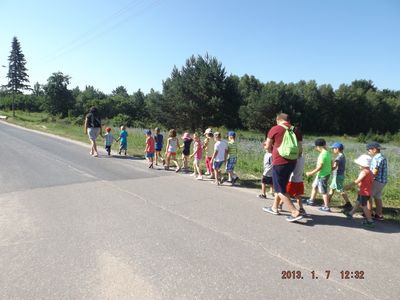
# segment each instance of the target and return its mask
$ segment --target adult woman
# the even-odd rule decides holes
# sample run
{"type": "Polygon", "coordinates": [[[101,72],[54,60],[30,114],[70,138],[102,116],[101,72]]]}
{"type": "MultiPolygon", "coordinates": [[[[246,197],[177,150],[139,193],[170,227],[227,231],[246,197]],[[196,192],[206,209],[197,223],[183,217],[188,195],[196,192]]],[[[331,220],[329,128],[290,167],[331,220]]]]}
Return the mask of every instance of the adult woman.
{"type": "Polygon", "coordinates": [[[85,118],[84,131],[86,135],[87,133],[91,142],[91,148],[90,155],[97,157],[98,155],[96,140],[99,134],[102,135],[101,120],[98,114],[98,111],[96,107],[91,107],[89,112],[86,116],[85,118]]]}

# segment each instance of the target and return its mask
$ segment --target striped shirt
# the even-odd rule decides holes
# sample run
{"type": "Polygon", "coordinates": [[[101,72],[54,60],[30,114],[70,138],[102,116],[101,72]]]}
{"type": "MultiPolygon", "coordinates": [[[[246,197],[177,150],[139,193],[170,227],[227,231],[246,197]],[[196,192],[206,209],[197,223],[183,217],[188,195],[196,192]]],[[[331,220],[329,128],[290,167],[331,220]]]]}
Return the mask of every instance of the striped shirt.
{"type": "Polygon", "coordinates": [[[236,158],[237,156],[237,145],[236,141],[232,140],[228,142],[228,158],[236,158]]]}
{"type": "Polygon", "coordinates": [[[388,170],[387,161],[385,157],[384,157],[382,153],[378,153],[373,157],[371,162],[370,169],[373,173],[376,168],[379,171],[375,177],[375,180],[381,183],[387,183],[387,168],[388,170]]]}
{"type": "Polygon", "coordinates": [[[106,133],[104,137],[105,139],[105,145],[107,146],[111,146],[113,142],[113,137],[112,133],[106,133]]]}

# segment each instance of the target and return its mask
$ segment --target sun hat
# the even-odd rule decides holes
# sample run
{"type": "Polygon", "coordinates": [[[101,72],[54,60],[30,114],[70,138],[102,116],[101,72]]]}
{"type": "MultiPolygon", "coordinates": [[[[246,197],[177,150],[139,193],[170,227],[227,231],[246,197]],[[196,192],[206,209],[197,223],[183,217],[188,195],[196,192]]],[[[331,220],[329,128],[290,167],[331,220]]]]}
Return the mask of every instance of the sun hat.
{"type": "Polygon", "coordinates": [[[316,147],[319,146],[321,147],[326,146],[326,142],[325,139],[321,138],[319,138],[314,141],[316,142],[314,142],[316,147]]]}
{"type": "Polygon", "coordinates": [[[191,137],[190,133],[186,132],[185,132],[182,137],[182,139],[185,139],[183,140],[187,139],[191,139],[191,137]]]}
{"type": "Polygon", "coordinates": [[[234,131],[229,131],[228,134],[228,136],[232,136],[235,137],[236,135],[234,131]]]}
{"type": "Polygon", "coordinates": [[[210,128],[208,128],[206,129],[204,134],[214,133],[212,132],[214,131],[210,128]]]}
{"type": "Polygon", "coordinates": [[[363,154],[358,157],[358,158],[354,160],[355,163],[363,167],[369,167],[371,163],[372,158],[368,155],[367,154],[363,154]]]}
{"type": "Polygon", "coordinates": [[[375,142],[372,142],[368,144],[367,143],[366,148],[367,150],[374,149],[379,149],[377,150],[383,149],[379,143],[375,142]]]}
{"type": "Polygon", "coordinates": [[[343,150],[344,149],[344,145],[342,143],[336,142],[334,143],[329,147],[332,148],[336,148],[340,150],[343,150]]]}

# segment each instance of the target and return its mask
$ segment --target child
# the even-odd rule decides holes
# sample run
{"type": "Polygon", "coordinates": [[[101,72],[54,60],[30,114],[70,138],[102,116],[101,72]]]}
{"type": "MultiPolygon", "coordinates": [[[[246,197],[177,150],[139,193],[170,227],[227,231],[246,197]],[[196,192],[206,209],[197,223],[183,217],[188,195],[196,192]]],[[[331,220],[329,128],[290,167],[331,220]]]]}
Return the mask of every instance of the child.
{"type": "Polygon", "coordinates": [[[105,148],[109,156],[110,156],[112,144],[114,139],[112,134],[111,132],[111,128],[109,127],[106,128],[106,133],[104,137],[105,139],[105,148]]]}
{"type": "Polygon", "coordinates": [[[332,162],[331,155],[329,151],[327,151],[326,142],[324,139],[320,138],[315,140],[315,146],[317,151],[321,153],[318,155],[317,165],[315,169],[311,171],[306,173],[306,176],[313,176],[315,173],[316,175],[315,179],[312,185],[312,190],[310,198],[307,202],[308,205],[314,205],[314,201],[317,193],[317,188],[323,199],[324,205],[318,209],[324,212],[330,212],[328,190],[328,182],[332,169],[332,162]]]}
{"type": "Polygon", "coordinates": [[[213,155],[211,159],[211,163],[213,164],[215,180],[214,183],[218,185],[222,184],[222,179],[221,168],[223,164],[226,160],[227,155],[228,147],[227,143],[225,141],[221,140],[221,134],[217,131],[214,135],[215,144],[214,147],[214,151],[213,155]]]}
{"type": "Polygon", "coordinates": [[[237,161],[237,150],[236,135],[234,131],[230,131],[228,134],[228,159],[227,161],[226,170],[228,174],[228,182],[234,185],[239,178],[234,172],[234,168],[237,161]]]}
{"type": "Polygon", "coordinates": [[[333,153],[337,155],[333,163],[332,170],[332,179],[328,196],[329,196],[329,203],[334,194],[336,190],[339,192],[345,201],[345,204],[340,207],[346,210],[351,210],[352,206],[350,202],[347,194],[344,190],[345,168],[346,164],[346,160],[345,156],[343,152],[344,148],[344,145],[340,143],[335,143],[330,147],[333,149],[333,153]]]}
{"type": "Polygon", "coordinates": [[[207,172],[206,171],[205,175],[210,175],[210,179],[214,179],[214,170],[211,161],[211,159],[213,155],[215,142],[214,140],[214,136],[211,128],[207,128],[204,134],[205,138],[204,142],[203,149],[206,150],[205,160],[207,172]]]}
{"type": "Polygon", "coordinates": [[[382,209],[382,192],[387,182],[387,172],[388,168],[386,159],[381,152],[381,146],[378,142],[374,142],[367,145],[368,154],[372,156],[372,159],[370,169],[374,176],[371,198],[368,203],[368,208],[372,213],[374,219],[380,221],[384,219],[382,209]],[[372,198],[374,199],[376,208],[376,212],[374,214],[372,211],[372,198]]]}
{"type": "Polygon", "coordinates": [[[154,139],[151,134],[152,134],[150,130],[148,130],[145,132],[146,136],[146,147],[144,151],[145,153],[146,159],[148,160],[149,164],[149,168],[153,168],[154,155],[155,149],[155,143],[154,139]]]}
{"type": "Polygon", "coordinates": [[[193,136],[194,140],[193,154],[189,156],[192,158],[193,157],[194,159],[193,164],[193,168],[194,172],[192,175],[194,176],[199,175],[195,178],[198,180],[202,180],[203,179],[202,174],[201,167],[200,169],[200,164],[202,157],[202,147],[199,134],[197,133],[196,132],[193,136]]]}
{"type": "Polygon", "coordinates": [[[193,140],[188,132],[185,132],[182,137],[183,141],[183,145],[182,156],[183,163],[181,168],[186,172],[188,171],[188,164],[190,152],[190,147],[193,140]]]}
{"type": "Polygon", "coordinates": [[[265,152],[264,158],[263,161],[263,174],[261,182],[261,192],[262,193],[257,196],[262,199],[266,199],[267,198],[266,193],[266,186],[268,185],[270,188],[270,193],[273,193],[272,176],[272,155],[273,154],[268,151],[266,140],[263,144],[263,145],[265,152]]]}
{"type": "Polygon", "coordinates": [[[121,155],[121,151],[124,150],[126,156],[127,154],[127,141],[128,133],[125,129],[125,126],[121,126],[120,129],[121,130],[120,133],[119,138],[115,141],[118,142],[118,141],[120,142],[119,155],[121,155]]]}
{"type": "Polygon", "coordinates": [[[170,161],[172,158],[172,162],[175,164],[176,168],[176,172],[180,172],[180,168],[178,163],[176,159],[176,153],[178,148],[180,148],[179,142],[177,138],[176,137],[176,130],[172,128],[169,132],[167,142],[165,156],[166,154],[166,161],[165,170],[169,170],[170,161]]]}
{"type": "Polygon", "coordinates": [[[161,153],[163,146],[163,136],[164,135],[160,134],[160,130],[157,126],[157,128],[155,128],[155,133],[154,137],[155,143],[155,163],[156,167],[158,164],[158,160],[161,159],[164,166],[165,164],[165,160],[162,156],[161,153]]]}
{"type": "Polygon", "coordinates": [[[299,206],[299,211],[303,216],[307,214],[303,206],[302,199],[302,195],[304,194],[304,190],[303,175],[305,162],[304,158],[301,154],[297,159],[295,168],[292,173],[289,179],[289,181],[286,188],[287,189],[287,193],[292,197],[296,198],[298,206],[299,206]]]}
{"type": "Polygon", "coordinates": [[[361,206],[366,219],[362,224],[363,225],[370,228],[374,227],[374,223],[372,219],[370,209],[369,211],[367,207],[367,203],[371,195],[371,192],[374,179],[372,171],[370,170],[371,158],[369,155],[364,154],[353,161],[359,165],[360,171],[357,179],[353,182],[345,186],[345,189],[349,189],[356,184],[358,187],[358,193],[356,205],[354,207],[350,212],[343,212],[348,218],[352,218],[355,211],[361,206]]]}

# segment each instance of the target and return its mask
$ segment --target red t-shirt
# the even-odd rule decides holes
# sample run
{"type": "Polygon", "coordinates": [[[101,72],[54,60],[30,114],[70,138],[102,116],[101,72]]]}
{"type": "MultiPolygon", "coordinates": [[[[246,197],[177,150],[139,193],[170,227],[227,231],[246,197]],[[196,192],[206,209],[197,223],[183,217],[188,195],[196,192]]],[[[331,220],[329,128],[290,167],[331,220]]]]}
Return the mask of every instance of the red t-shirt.
{"type": "Polygon", "coordinates": [[[365,175],[365,176],[358,184],[359,190],[358,195],[365,196],[369,196],[371,195],[372,187],[374,179],[373,173],[369,170],[364,169],[359,173],[364,173],[365,175]]]}
{"type": "MultiPolygon", "coordinates": [[[[284,134],[286,129],[279,125],[276,125],[270,129],[267,135],[267,137],[273,141],[272,160],[272,164],[275,165],[282,165],[296,162],[296,160],[288,160],[284,158],[279,155],[278,149],[282,142],[284,134]]],[[[294,132],[297,138],[298,142],[302,142],[302,135],[299,129],[295,127],[294,132]]],[[[288,127],[289,127],[293,126],[291,124],[287,122],[283,124],[288,127]]]]}
{"type": "Polygon", "coordinates": [[[146,142],[147,147],[146,148],[146,152],[153,153],[155,152],[155,142],[153,137],[147,137],[146,142]]]}

